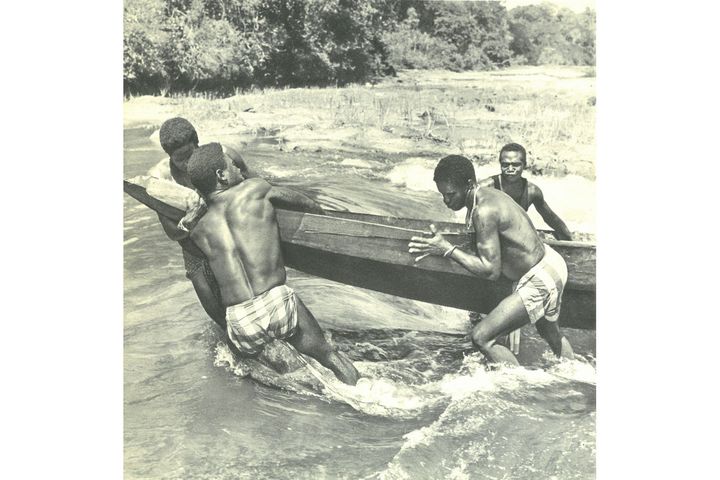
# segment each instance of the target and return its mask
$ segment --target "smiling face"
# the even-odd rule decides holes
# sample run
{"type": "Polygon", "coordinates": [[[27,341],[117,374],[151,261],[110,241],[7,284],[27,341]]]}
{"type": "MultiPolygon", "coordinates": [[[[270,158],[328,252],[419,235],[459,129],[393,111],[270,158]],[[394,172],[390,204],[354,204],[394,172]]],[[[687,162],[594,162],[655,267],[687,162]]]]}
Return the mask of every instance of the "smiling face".
{"type": "Polygon", "coordinates": [[[504,151],[500,157],[500,162],[501,172],[503,176],[503,179],[511,182],[516,181],[520,178],[524,169],[525,165],[524,159],[521,153],[517,151],[504,151]]]}
{"type": "Polygon", "coordinates": [[[445,205],[452,210],[458,211],[467,206],[465,204],[468,191],[471,186],[471,182],[465,185],[455,183],[455,182],[447,180],[438,180],[436,184],[438,191],[442,194],[445,205]]]}

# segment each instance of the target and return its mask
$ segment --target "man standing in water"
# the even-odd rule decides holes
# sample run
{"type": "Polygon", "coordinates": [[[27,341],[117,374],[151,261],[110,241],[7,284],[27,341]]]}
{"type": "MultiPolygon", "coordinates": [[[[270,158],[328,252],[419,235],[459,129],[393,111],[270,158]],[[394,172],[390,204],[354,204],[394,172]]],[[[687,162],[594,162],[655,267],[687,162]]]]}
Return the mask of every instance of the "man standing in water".
{"type": "Polygon", "coordinates": [[[450,155],[440,160],[434,172],[434,180],[446,206],[455,211],[468,208],[466,223],[475,230],[477,254],[463,251],[452,245],[431,225],[428,237],[412,237],[408,252],[420,254],[416,261],[427,255],[442,256],[458,263],[476,276],[495,281],[502,275],[515,282],[514,291],[473,328],[471,334],[472,340],[490,361],[519,365],[511,350],[495,342],[497,337],[511,332],[529,323],[534,324],[538,332],[558,357],[574,358],[570,342],[560,333],[557,323],[560,311],[562,293],[567,279],[567,267],[562,257],[550,247],[542,242],[525,211],[510,198],[497,190],[477,186],[474,168],[467,158],[457,155],[450,155]]]}
{"type": "Polygon", "coordinates": [[[278,195],[267,182],[260,178],[246,178],[244,169],[225,153],[219,143],[210,143],[195,150],[190,159],[187,170],[191,182],[204,198],[208,209],[192,230],[190,237],[204,254],[218,282],[227,320],[227,332],[232,342],[243,354],[256,355],[274,339],[285,339],[301,353],[309,355],[334,372],[341,381],[353,385],[357,383],[359,374],[350,361],[332,348],[325,339],[318,323],[293,290],[286,285],[286,273],[280,247],[280,235],[272,200],[278,195]]]}
{"type": "MultiPolygon", "coordinates": [[[[167,236],[181,245],[186,272],[186,277],[190,279],[200,302],[207,314],[222,328],[226,328],[225,312],[217,283],[210,267],[204,255],[195,245],[189,237],[187,229],[180,228],[174,221],[158,214],[160,222],[167,236]]],[[[162,160],[149,171],[148,175],[177,183],[188,188],[193,188],[187,173],[188,162],[192,154],[199,144],[198,136],[195,128],[187,119],[176,117],[163,122],[159,132],[160,145],[170,158],[162,160]]],[[[273,200],[278,206],[316,213],[322,213],[320,206],[305,196],[286,188],[273,186],[273,200]]],[[[223,146],[225,152],[241,170],[245,178],[255,177],[237,151],[223,146]]],[[[195,213],[196,217],[204,212],[205,205],[201,203],[195,213]]]]}
{"type": "Polygon", "coordinates": [[[479,187],[495,188],[507,194],[526,211],[533,205],[546,223],[554,230],[555,237],[560,240],[572,240],[572,235],[563,221],[548,205],[540,188],[526,179],[522,175],[524,169],[527,165],[527,156],[525,148],[521,145],[516,143],[511,143],[502,147],[499,156],[501,174],[495,175],[478,182],[479,187]]]}
{"type": "MultiPolygon", "coordinates": [[[[200,302],[207,314],[219,325],[224,328],[225,324],[224,311],[221,304],[219,288],[212,272],[203,255],[189,238],[188,232],[178,227],[177,223],[158,213],[159,220],[166,234],[170,239],[178,242],[181,246],[186,273],[186,277],[191,281],[200,302]]],[[[191,123],[184,118],[176,117],[163,122],[159,132],[161,147],[169,155],[169,159],[162,160],[149,171],[148,175],[177,183],[188,188],[193,188],[187,175],[187,163],[192,153],[198,146],[199,142],[197,132],[191,123]]]]}

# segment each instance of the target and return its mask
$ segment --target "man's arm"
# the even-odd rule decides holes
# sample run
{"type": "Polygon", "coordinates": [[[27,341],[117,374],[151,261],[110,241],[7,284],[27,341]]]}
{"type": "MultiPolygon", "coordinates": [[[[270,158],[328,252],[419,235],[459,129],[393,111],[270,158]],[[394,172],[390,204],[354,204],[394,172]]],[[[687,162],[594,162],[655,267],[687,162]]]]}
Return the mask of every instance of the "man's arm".
{"type": "Polygon", "coordinates": [[[534,186],[533,199],[533,204],[545,223],[553,229],[555,237],[559,240],[572,240],[572,235],[565,223],[560,218],[549,206],[545,200],[542,192],[539,187],[534,186]]]}
{"type": "Polygon", "coordinates": [[[286,187],[276,186],[271,186],[270,190],[268,194],[268,198],[272,203],[275,208],[305,212],[324,215],[324,211],[319,204],[307,196],[301,193],[286,187]]]}
{"type": "Polygon", "coordinates": [[[242,157],[238,151],[231,147],[224,145],[222,147],[224,151],[233,161],[238,168],[240,168],[245,178],[255,178],[260,176],[256,172],[249,167],[242,157]]]}
{"type": "Polygon", "coordinates": [[[444,256],[455,261],[476,276],[494,281],[500,277],[502,270],[500,242],[496,215],[492,212],[484,211],[477,207],[473,216],[473,222],[476,232],[477,256],[459,249],[448,242],[436,229],[434,225],[430,225],[431,237],[412,237],[408,252],[422,254],[415,260],[418,261],[428,255],[444,256]]]}

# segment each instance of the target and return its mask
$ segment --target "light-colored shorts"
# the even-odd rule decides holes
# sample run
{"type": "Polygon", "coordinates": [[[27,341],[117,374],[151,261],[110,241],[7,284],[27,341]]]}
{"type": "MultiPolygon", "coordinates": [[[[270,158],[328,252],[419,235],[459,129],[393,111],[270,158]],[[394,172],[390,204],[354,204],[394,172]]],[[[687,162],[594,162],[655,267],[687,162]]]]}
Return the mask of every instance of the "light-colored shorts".
{"type": "Polygon", "coordinates": [[[568,276],[567,267],[563,258],[549,246],[545,244],[545,254],[541,261],[520,278],[513,288],[521,297],[532,324],[536,323],[541,317],[549,321],[557,321],[560,312],[562,295],[568,276]]]}
{"type": "Polygon", "coordinates": [[[252,355],[261,351],[265,345],[275,339],[285,339],[294,335],[297,329],[297,306],[295,293],[291,288],[285,285],[280,285],[268,291],[238,305],[231,306],[226,308],[227,330],[230,339],[242,353],[252,355]]]}

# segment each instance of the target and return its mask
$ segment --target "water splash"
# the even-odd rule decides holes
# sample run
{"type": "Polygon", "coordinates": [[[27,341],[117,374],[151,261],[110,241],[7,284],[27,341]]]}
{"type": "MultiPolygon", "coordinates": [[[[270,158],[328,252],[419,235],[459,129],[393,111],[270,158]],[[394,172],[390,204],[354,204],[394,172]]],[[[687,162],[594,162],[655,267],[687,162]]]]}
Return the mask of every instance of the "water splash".
{"type": "Polygon", "coordinates": [[[436,386],[450,398],[448,405],[434,422],[407,433],[398,452],[385,468],[367,478],[381,479],[438,478],[512,478],[586,478],[595,465],[588,465],[587,458],[594,458],[594,385],[583,391],[576,390],[574,382],[558,377],[557,372],[561,371],[577,378],[585,378],[592,366],[582,361],[560,361],[548,371],[518,367],[501,367],[491,370],[485,369],[477,355],[471,355],[466,358],[461,372],[446,375],[436,386]],[[575,421],[567,422],[567,414],[575,415],[575,421]],[[539,451],[536,444],[546,444],[545,448],[539,451]],[[537,470],[541,464],[546,470],[537,470]]]}

